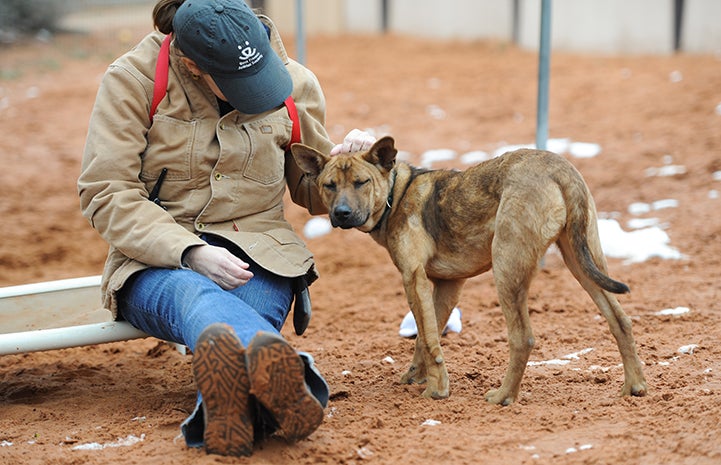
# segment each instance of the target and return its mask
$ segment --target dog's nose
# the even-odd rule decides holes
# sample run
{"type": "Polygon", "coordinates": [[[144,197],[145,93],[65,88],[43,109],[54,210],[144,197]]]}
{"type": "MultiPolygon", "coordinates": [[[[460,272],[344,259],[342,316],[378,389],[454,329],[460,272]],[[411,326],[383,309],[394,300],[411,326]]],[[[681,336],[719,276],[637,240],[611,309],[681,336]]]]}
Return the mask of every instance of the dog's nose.
{"type": "Polygon", "coordinates": [[[333,209],[332,216],[332,220],[333,226],[342,226],[346,224],[350,218],[352,214],[352,209],[348,205],[342,204],[337,206],[333,209]]]}

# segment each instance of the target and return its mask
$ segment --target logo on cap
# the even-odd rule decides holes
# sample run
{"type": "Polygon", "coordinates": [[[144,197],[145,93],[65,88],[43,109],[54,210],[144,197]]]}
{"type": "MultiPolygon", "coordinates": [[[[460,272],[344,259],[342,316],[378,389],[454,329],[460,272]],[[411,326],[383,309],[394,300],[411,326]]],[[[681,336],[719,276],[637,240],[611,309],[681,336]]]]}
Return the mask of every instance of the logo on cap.
{"type": "Polygon", "coordinates": [[[254,65],[263,58],[263,55],[257,51],[256,47],[251,47],[249,42],[245,40],[244,44],[238,45],[239,53],[240,51],[239,59],[239,63],[238,70],[242,70],[254,65]]]}

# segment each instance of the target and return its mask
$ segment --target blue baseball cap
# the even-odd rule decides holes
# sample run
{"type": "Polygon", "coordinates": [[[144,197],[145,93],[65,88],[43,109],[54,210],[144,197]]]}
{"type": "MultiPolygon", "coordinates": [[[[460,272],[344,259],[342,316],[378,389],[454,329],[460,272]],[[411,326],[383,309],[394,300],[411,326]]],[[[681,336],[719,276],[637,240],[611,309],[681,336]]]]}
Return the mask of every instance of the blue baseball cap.
{"type": "Polygon", "coordinates": [[[256,114],[265,112],[281,105],[291,93],[293,86],[291,77],[280,57],[271,47],[267,29],[243,0],[185,0],[177,10],[173,20],[173,30],[176,46],[204,72],[211,76],[230,104],[241,113],[256,114]]]}

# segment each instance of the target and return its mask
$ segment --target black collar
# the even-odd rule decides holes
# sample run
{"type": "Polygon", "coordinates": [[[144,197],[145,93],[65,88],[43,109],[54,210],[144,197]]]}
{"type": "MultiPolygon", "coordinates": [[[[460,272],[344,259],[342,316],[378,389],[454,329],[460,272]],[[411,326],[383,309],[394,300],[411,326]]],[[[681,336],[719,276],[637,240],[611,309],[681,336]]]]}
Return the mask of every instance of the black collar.
{"type": "Polygon", "coordinates": [[[395,169],[393,169],[392,174],[392,178],[389,192],[388,196],[386,200],[386,206],[384,211],[381,217],[374,227],[368,232],[371,233],[377,231],[385,221],[392,207],[394,198],[393,197],[393,193],[395,185],[396,175],[397,174],[395,169]]]}

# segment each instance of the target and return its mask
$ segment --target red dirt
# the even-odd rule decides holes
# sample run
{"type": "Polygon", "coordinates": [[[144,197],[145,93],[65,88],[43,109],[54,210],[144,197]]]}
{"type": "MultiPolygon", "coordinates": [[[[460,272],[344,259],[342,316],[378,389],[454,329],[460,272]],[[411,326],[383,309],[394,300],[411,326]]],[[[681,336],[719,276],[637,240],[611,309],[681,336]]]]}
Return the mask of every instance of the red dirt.
{"type": "MultiPolygon", "coordinates": [[[[309,331],[299,338],[288,324],[284,331],[295,347],[313,353],[333,392],[325,422],[310,438],[292,446],[274,440],[259,448],[251,459],[224,458],[185,448],[178,427],[193,406],[195,393],[189,359],[157,340],[148,339],[0,358],[0,462],[8,464],[106,464],[317,463],[592,464],[717,464],[721,462],[721,323],[721,218],[718,199],[708,194],[721,187],[711,174],[721,169],[721,117],[714,109],[721,101],[721,61],[715,56],[621,57],[573,55],[554,52],[551,64],[550,136],[601,144],[602,154],[592,159],[569,158],[587,178],[600,212],[615,212],[622,225],[633,216],[626,211],[630,203],[675,198],[679,206],[649,213],[667,225],[672,245],[687,257],[680,260],[652,259],[631,265],[609,258],[610,275],[629,284],[633,292],[619,299],[632,320],[650,391],[645,398],[620,398],[621,361],[604,320],[556,255],[550,254],[533,285],[529,301],[537,344],[531,360],[550,360],[588,348],[594,349],[564,366],[528,366],[519,401],[508,408],[486,404],[484,392],[500,384],[508,359],[506,332],[490,273],[469,281],[462,299],[464,331],[442,338],[452,386],[450,399],[434,401],[419,397],[423,387],[397,383],[411,357],[414,341],[397,336],[398,326],[407,309],[400,279],[385,251],[359,231],[335,231],[307,242],[316,256],[321,278],[312,288],[314,315],[309,331]],[[684,165],[687,173],[668,177],[645,177],[644,170],[666,164],[684,165]],[[681,316],[657,316],[656,311],[683,306],[691,310],[681,316]],[[98,450],[73,450],[87,443],[119,445],[98,450]],[[697,344],[691,354],[678,353],[679,347],[697,344]],[[121,447],[127,438],[143,440],[121,447]],[[682,80],[669,78],[677,70],[682,80]]],[[[2,166],[0,173],[0,211],[6,227],[0,251],[0,286],[100,274],[107,247],[80,215],[75,187],[89,114],[101,73],[110,61],[141,36],[138,30],[122,44],[113,34],[59,36],[50,44],[33,43],[1,49],[0,114],[2,166]]],[[[534,141],[537,55],[500,43],[430,41],[403,37],[342,37],[312,37],[308,44],[308,66],[317,73],[328,99],[328,129],[337,141],[352,127],[373,128],[380,134],[389,132],[416,165],[425,150],[447,148],[463,153],[473,150],[493,151],[501,143],[528,143],[534,141]],[[444,119],[432,118],[431,104],[445,111],[444,119]]],[[[310,216],[290,205],[288,215],[299,231],[310,216]]],[[[463,168],[459,160],[438,165],[463,168]]]]}

